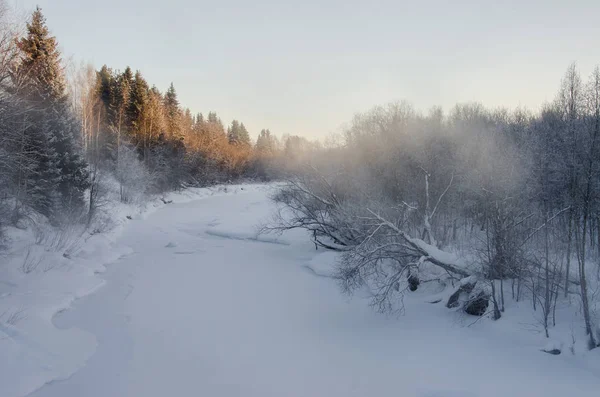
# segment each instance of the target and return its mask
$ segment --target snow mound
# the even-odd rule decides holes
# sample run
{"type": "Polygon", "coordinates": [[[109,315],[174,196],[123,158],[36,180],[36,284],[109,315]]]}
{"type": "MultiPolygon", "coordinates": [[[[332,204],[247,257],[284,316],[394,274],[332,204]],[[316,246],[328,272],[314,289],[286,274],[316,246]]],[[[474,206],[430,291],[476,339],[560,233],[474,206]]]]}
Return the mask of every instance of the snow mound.
{"type": "Polygon", "coordinates": [[[555,355],[561,354],[562,350],[562,343],[558,341],[554,340],[549,340],[546,344],[542,350],[542,351],[550,354],[555,355]]]}

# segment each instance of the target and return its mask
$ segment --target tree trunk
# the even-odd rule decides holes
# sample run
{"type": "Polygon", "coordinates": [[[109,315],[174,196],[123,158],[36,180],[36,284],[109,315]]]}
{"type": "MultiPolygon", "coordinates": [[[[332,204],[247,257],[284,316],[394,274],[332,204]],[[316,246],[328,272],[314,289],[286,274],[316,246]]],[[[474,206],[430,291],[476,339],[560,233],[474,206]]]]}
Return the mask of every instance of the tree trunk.
{"type": "MultiPolygon", "coordinates": [[[[593,330],[589,304],[585,264],[585,256],[586,238],[588,215],[588,201],[584,206],[582,235],[579,259],[579,272],[581,295],[586,332],[589,336],[590,348],[596,347],[597,343],[595,339],[594,330],[593,330]]],[[[591,181],[588,181],[588,191],[591,184],[591,181]]]]}
{"type": "Polygon", "coordinates": [[[504,289],[503,278],[500,278],[500,282],[501,298],[501,312],[504,312],[505,310],[505,306],[504,289]]]}
{"type": "Polygon", "coordinates": [[[564,294],[565,298],[568,296],[569,290],[570,266],[571,258],[572,234],[573,236],[573,209],[569,210],[568,225],[568,238],[567,242],[566,261],[565,281],[564,294]]]}
{"type": "Polygon", "coordinates": [[[546,211],[545,243],[545,284],[544,307],[543,313],[544,317],[544,325],[546,337],[549,338],[548,326],[548,322],[550,313],[552,296],[551,291],[549,255],[549,235],[548,214],[546,211]]]}

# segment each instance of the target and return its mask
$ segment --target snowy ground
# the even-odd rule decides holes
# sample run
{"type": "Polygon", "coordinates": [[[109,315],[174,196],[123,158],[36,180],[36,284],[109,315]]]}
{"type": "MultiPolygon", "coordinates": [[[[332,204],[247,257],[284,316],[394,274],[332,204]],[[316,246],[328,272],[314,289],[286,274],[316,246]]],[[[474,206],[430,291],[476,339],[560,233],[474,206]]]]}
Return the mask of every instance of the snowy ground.
{"type": "MultiPolygon", "coordinates": [[[[410,295],[410,309],[400,318],[375,314],[359,295],[350,300],[342,295],[328,273],[334,254],[317,250],[300,230],[276,239],[272,236],[255,237],[256,227],[272,211],[265,186],[235,187],[194,201],[178,197],[148,217],[131,220],[112,247],[119,257],[86,288],[90,291],[104,281],[104,286],[54,317],[53,348],[43,354],[51,345],[23,348],[44,339],[44,335],[29,335],[25,340],[14,333],[19,329],[31,329],[25,320],[0,329],[6,335],[0,344],[10,344],[12,357],[24,366],[8,375],[0,373],[0,397],[14,397],[39,386],[39,382],[67,376],[82,367],[66,380],[55,380],[30,395],[35,397],[208,396],[412,396],[424,397],[519,396],[599,396],[600,390],[599,354],[593,352],[585,358],[566,354],[555,356],[539,352],[543,338],[532,324],[509,323],[481,321],[467,328],[473,318],[464,319],[440,305],[431,305],[425,295],[410,295]]],[[[0,360],[2,371],[12,368],[5,355],[0,360]]],[[[52,303],[45,312],[49,319],[58,306],[52,303]]]]}

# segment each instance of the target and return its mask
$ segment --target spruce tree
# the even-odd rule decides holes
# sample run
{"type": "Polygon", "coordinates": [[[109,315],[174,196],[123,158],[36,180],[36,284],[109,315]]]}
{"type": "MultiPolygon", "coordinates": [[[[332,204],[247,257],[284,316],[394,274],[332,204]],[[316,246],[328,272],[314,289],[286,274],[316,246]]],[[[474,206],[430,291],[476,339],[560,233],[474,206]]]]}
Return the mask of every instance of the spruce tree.
{"type": "Polygon", "coordinates": [[[240,124],[238,120],[233,120],[231,125],[228,129],[228,139],[230,144],[235,145],[245,145],[249,146],[251,142],[250,141],[249,133],[243,123],[240,124]]]}
{"type": "Polygon", "coordinates": [[[134,82],[134,78],[133,73],[130,67],[127,67],[124,72],[117,77],[116,81],[115,100],[117,117],[116,120],[116,125],[117,129],[120,134],[126,134],[130,125],[129,114],[128,112],[131,100],[132,93],[132,89],[134,82]]]}
{"type": "Polygon", "coordinates": [[[81,155],[77,142],[81,127],[70,109],[64,73],[56,38],[51,36],[39,6],[34,12],[30,21],[27,25],[27,35],[17,42],[20,53],[20,57],[12,77],[19,84],[18,94],[24,97],[34,108],[33,119],[27,132],[31,155],[35,157],[36,168],[28,175],[31,179],[29,183],[32,199],[32,206],[47,216],[52,216],[60,203],[64,210],[83,205],[83,194],[89,183],[86,163],[81,155]]]}
{"type": "Polygon", "coordinates": [[[165,132],[168,127],[168,122],[164,106],[164,99],[163,95],[157,87],[153,86],[148,93],[148,99],[144,119],[147,126],[145,129],[145,140],[148,148],[155,146],[160,139],[166,139],[168,138],[165,132]]]}
{"type": "Polygon", "coordinates": [[[130,104],[133,81],[133,74],[130,67],[127,67],[123,73],[118,75],[114,80],[114,99],[115,115],[112,127],[112,129],[115,133],[116,153],[116,160],[118,164],[120,151],[124,142],[124,138],[128,135],[131,125],[128,112],[130,104]]]}
{"type": "Polygon", "coordinates": [[[218,118],[216,112],[209,112],[207,117],[207,121],[210,123],[218,123],[218,118]]]}
{"type": "Polygon", "coordinates": [[[148,147],[147,142],[146,132],[144,128],[144,123],[148,105],[148,99],[149,91],[148,84],[139,71],[137,71],[133,80],[129,105],[127,114],[128,120],[130,124],[129,129],[133,138],[133,141],[143,154],[148,147]]]}
{"type": "Polygon", "coordinates": [[[273,154],[275,150],[275,142],[273,137],[271,134],[269,129],[262,129],[257,139],[256,145],[255,147],[257,152],[261,155],[269,156],[273,154]]]}
{"type": "Polygon", "coordinates": [[[182,120],[182,137],[184,137],[188,134],[192,132],[194,127],[194,117],[191,112],[189,108],[186,108],[183,113],[182,120]]]}
{"type": "Polygon", "coordinates": [[[27,35],[18,41],[18,47],[21,55],[18,68],[22,73],[26,72],[30,78],[24,84],[25,90],[32,98],[42,102],[52,103],[54,101],[60,101],[66,99],[66,85],[57,41],[55,37],[51,36],[40,7],[37,7],[33,14],[30,22],[26,24],[27,35]]]}
{"type": "Polygon", "coordinates": [[[240,126],[239,143],[243,145],[249,146],[251,145],[251,141],[249,133],[243,123],[242,122],[240,126]]]}
{"type": "Polygon", "coordinates": [[[238,121],[237,120],[233,120],[230,126],[228,126],[227,133],[228,140],[230,144],[237,144],[239,141],[240,129],[240,125],[238,121]]]}
{"type": "MultiPolygon", "coordinates": [[[[116,102],[117,98],[117,84],[114,72],[105,65],[100,70],[96,72],[96,82],[95,93],[99,102],[100,107],[94,111],[98,112],[96,117],[100,117],[99,125],[100,129],[98,132],[102,138],[98,149],[100,154],[100,159],[113,161],[117,158],[116,150],[118,146],[118,139],[116,135],[109,132],[114,132],[117,115],[117,106],[116,102]]],[[[89,142],[86,142],[85,148],[88,149],[89,142]]]]}
{"type": "Polygon", "coordinates": [[[182,120],[181,109],[180,109],[176,91],[172,82],[165,95],[164,102],[166,114],[167,122],[167,128],[169,136],[178,139],[182,138],[182,120]]]}
{"type": "Polygon", "coordinates": [[[115,83],[112,70],[105,65],[97,72],[98,90],[98,94],[100,99],[103,104],[105,110],[105,114],[108,116],[109,124],[112,118],[112,116],[115,106],[115,83]]]}
{"type": "Polygon", "coordinates": [[[209,112],[207,118],[207,122],[211,124],[217,128],[219,132],[222,132],[223,134],[227,134],[222,121],[217,115],[216,112],[209,112]]]}

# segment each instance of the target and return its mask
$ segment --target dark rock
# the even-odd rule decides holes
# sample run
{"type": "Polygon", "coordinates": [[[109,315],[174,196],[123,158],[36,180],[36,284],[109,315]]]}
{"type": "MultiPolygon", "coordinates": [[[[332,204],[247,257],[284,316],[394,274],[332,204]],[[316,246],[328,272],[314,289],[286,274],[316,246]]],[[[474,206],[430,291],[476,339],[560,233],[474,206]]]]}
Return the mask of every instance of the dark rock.
{"type": "Polygon", "coordinates": [[[542,350],[542,351],[552,355],[557,355],[561,354],[561,350],[556,348],[549,350],[542,350]]]}
{"type": "Polygon", "coordinates": [[[464,308],[465,312],[470,315],[481,316],[485,314],[489,305],[489,296],[482,292],[481,292],[474,298],[469,300],[466,304],[464,308]]]}
{"type": "Polygon", "coordinates": [[[411,274],[408,278],[409,290],[412,291],[416,291],[419,285],[420,285],[420,281],[418,277],[418,276],[411,274]]]}

